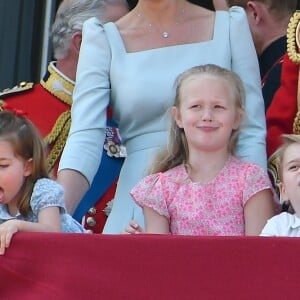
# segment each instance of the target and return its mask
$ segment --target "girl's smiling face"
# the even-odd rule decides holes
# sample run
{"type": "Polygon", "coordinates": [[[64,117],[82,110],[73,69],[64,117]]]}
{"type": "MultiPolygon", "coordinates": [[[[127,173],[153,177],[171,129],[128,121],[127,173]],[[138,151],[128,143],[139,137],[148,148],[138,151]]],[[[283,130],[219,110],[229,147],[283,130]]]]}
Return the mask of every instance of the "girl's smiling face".
{"type": "Polygon", "coordinates": [[[217,151],[228,147],[229,142],[232,130],[237,129],[240,123],[241,115],[237,108],[233,92],[228,82],[221,78],[213,75],[202,74],[193,76],[182,85],[180,107],[178,108],[173,107],[173,115],[178,126],[184,129],[189,146],[195,148],[206,151],[217,151]]]}
{"type": "Polygon", "coordinates": [[[290,201],[298,217],[300,217],[300,144],[296,143],[291,143],[286,149],[283,155],[281,171],[282,173],[282,181],[280,185],[280,191],[282,198],[286,201],[290,201]]]}
{"type": "Polygon", "coordinates": [[[22,158],[15,156],[14,150],[10,142],[4,140],[0,140],[0,203],[6,204],[10,207],[16,207],[18,202],[18,195],[23,185],[25,178],[31,174],[31,160],[25,162],[22,158]]]}

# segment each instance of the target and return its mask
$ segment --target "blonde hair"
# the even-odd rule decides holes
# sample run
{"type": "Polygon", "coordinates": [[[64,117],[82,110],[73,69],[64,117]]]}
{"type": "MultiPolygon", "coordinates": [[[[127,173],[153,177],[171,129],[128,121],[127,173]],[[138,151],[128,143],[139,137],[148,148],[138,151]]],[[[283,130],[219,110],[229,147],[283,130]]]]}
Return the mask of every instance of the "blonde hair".
{"type": "Polygon", "coordinates": [[[3,110],[4,111],[0,111],[0,139],[10,143],[12,146],[16,156],[27,161],[32,158],[32,172],[25,180],[21,190],[22,195],[21,196],[17,206],[22,215],[27,216],[30,209],[30,200],[34,185],[37,180],[41,178],[49,178],[46,165],[46,156],[43,141],[34,125],[27,119],[23,116],[16,115],[12,112],[3,110]]]}
{"type": "MultiPolygon", "coordinates": [[[[276,157],[275,156],[276,162],[275,161],[278,178],[279,183],[282,183],[283,179],[283,162],[286,151],[290,145],[295,144],[300,144],[300,135],[292,134],[282,134],[281,137],[283,144],[279,147],[275,153],[276,157]]],[[[295,213],[294,209],[290,201],[288,200],[281,199],[282,203],[285,203],[286,207],[286,210],[290,213],[295,213]]]]}
{"type": "MultiPolygon", "coordinates": [[[[202,75],[211,75],[215,77],[226,81],[231,89],[234,97],[236,109],[242,114],[244,113],[245,92],[243,84],[238,75],[231,71],[213,64],[205,64],[207,65],[202,65],[191,68],[179,75],[175,81],[176,91],[174,107],[179,108],[182,100],[181,91],[184,84],[192,77],[202,75]]],[[[164,172],[165,171],[183,163],[187,163],[189,158],[188,143],[183,129],[179,128],[173,117],[170,126],[168,144],[166,149],[165,149],[156,156],[150,170],[150,173],[164,172]]],[[[232,131],[229,143],[229,151],[233,154],[239,133],[239,129],[232,131]]]]}

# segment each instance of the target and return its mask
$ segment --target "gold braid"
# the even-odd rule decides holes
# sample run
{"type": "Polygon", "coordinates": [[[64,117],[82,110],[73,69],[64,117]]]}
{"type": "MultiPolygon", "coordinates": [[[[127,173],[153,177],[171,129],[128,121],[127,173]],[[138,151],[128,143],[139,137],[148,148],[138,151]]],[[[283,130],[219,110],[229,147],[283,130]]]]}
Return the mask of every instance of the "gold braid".
{"type": "MultiPolygon", "coordinates": [[[[45,142],[49,149],[51,149],[47,157],[47,161],[48,171],[50,172],[61,154],[65,145],[70,128],[71,124],[71,114],[70,109],[61,114],[56,121],[51,131],[44,139],[45,142]]],[[[48,70],[49,74],[42,79],[40,83],[44,89],[45,89],[58,99],[66,104],[71,108],[72,104],[72,95],[74,87],[74,82],[72,82],[68,79],[63,76],[55,67],[54,63],[50,63],[48,66],[48,70]]]]}
{"type": "Polygon", "coordinates": [[[298,110],[294,120],[293,127],[293,133],[299,135],[300,133],[300,113],[299,108],[298,106],[298,110]]]}
{"type": "Polygon", "coordinates": [[[292,16],[290,19],[287,30],[287,52],[290,59],[295,63],[299,64],[300,62],[300,55],[298,51],[299,41],[298,42],[298,37],[300,22],[299,24],[300,18],[300,11],[296,11],[292,16]]]}
{"type": "Polygon", "coordinates": [[[70,110],[66,111],[60,115],[53,127],[52,130],[44,139],[47,145],[48,146],[52,145],[52,150],[51,148],[50,152],[47,157],[47,161],[48,171],[50,172],[54,165],[57,160],[61,154],[65,145],[68,134],[70,129],[71,121],[71,114],[70,110]]]}

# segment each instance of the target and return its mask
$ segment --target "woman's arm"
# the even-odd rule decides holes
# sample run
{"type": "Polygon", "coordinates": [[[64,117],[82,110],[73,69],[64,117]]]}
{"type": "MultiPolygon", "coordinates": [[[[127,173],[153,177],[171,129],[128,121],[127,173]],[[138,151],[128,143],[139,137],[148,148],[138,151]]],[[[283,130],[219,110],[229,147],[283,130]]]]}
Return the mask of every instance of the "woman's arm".
{"type": "Polygon", "coordinates": [[[245,205],[244,209],[245,229],[245,235],[259,235],[266,224],[268,219],[275,215],[275,210],[272,192],[271,193],[271,189],[266,189],[257,193],[250,198],[245,205]]]}
{"type": "Polygon", "coordinates": [[[58,182],[62,184],[65,190],[65,201],[69,212],[72,213],[91,183],[98,169],[100,163],[105,135],[107,108],[110,98],[110,86],[109,75],[111,56],[109,47],[105,32],[103,27],[96,18],[91,18],[84,23],[83,27],[82,40],[76,76],[76,82],[73,97],[73,102],[71,111],[72,115],[72,122],[69,134],[60,162],[58,176],[58,182]]]}
{"type": "Polygon", "coordinates": [[[89,187],[89,183],[87,179],[80,173],[74,170],[67,169],[63,169],[58,173],[57,180],[64,188],[64,200],[67,212],[72,215],[77,207],[82,198],[85,194],[89,187]]]}

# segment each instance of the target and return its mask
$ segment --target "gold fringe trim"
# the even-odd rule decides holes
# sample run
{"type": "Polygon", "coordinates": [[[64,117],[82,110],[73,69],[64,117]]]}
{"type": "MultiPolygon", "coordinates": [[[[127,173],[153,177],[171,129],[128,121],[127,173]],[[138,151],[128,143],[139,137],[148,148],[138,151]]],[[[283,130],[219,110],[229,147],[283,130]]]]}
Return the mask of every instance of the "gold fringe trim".
{"type": "Polygon", "coordinates": [[[300,112],[298,111],[294,120],[293,127],[293,133],[299,135],[300,133],[300,112]]]}
{"type": "Polygon", "coordinates": [[[47,161],[48,171],[50,172],[58,159],[60,156],[66,143],[66,142],[69,132],[71,124],[71,114],[70,110],[68,110],[60,115],[52,129],[52,131],[46,136],[44,140],[49,148],[51,148],[50,152],[47,157],[47,161]]]}
{"type": "MultiPolygon", "coordinates": [[[[294,63],[299,64],[300,64],[300,55],[299,51],[300,43],[300,11],[296,11],[292,16],[289,23],[287,31],[287,52],[289,57],[294,63]]],[[[300,104],[300,77],[298,76],[297,98],[297,103],[298,111],[295,117],[293,125],[293,133],[296,134],[300,134],[300,110],[299,112],[300,104]]]]}

